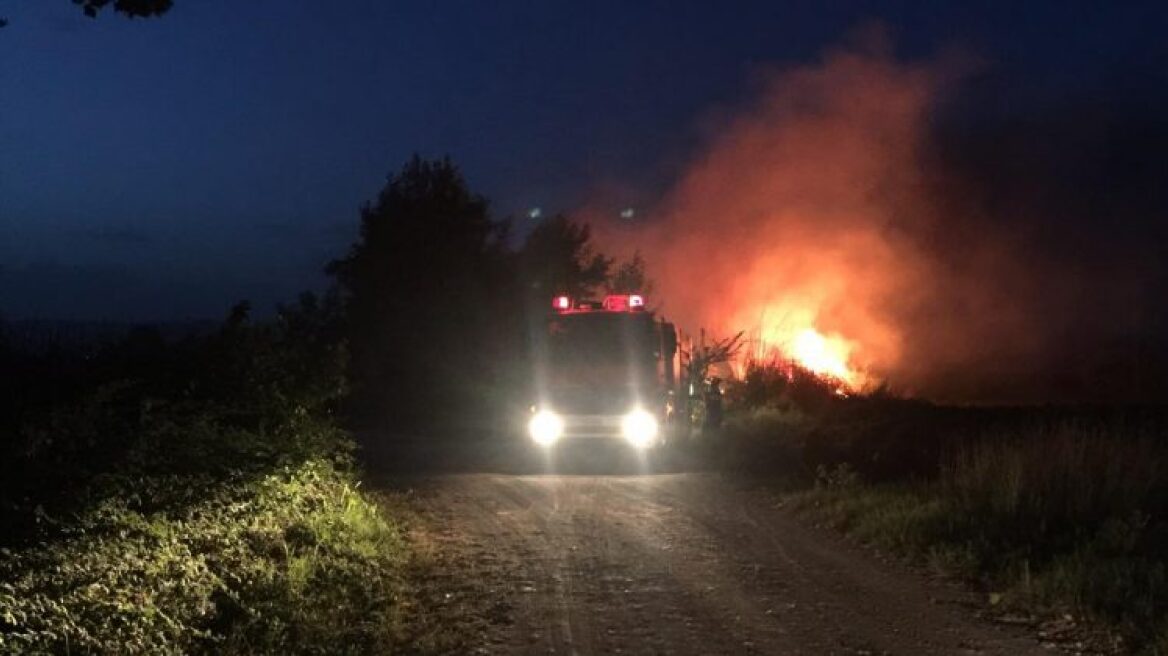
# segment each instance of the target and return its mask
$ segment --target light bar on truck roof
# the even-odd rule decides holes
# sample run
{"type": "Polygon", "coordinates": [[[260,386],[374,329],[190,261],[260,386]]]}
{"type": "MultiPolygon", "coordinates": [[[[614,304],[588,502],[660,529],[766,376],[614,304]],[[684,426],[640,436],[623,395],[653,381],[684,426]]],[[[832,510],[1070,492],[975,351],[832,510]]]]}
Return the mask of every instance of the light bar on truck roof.
{"type": "Polygon", "coordinates": [[[645,309],[645,302],[643,296],[638,294],[610,294],[605,297],[603,303],[603,309],[610,311],[636,311],[645,309]]]}
{"type": "Polygon", "coordinates": [[[644,296],[637,294],[611,294],[604,297],[603,301],[583,300],[574,300],[568,296],[557,296],[552,299],[552,308],[560,313],[574,313],[600,310],[612,312],[640,312],[646,309],[644,296]]]}

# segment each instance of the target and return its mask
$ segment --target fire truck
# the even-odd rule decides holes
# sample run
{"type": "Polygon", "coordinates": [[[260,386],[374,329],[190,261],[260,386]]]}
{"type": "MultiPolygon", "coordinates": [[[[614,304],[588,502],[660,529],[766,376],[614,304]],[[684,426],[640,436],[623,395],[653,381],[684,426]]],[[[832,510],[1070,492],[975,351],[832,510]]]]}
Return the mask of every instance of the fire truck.
{"type": "Polygon", "coordinates": [[[580,300],[561,295],[553,299],[552,307],[534,341],[534,370],[535,398],[526,427],[531,439],[543,448],[551,448],[562,441],[582,438],[621,441],[638,450],[649,450],[664,444],[677,415],[679,364],[677,332],[674,325],[658,317],[646,307],[645,297],[638,294],[609,295],[600,300],[580,300]]]}

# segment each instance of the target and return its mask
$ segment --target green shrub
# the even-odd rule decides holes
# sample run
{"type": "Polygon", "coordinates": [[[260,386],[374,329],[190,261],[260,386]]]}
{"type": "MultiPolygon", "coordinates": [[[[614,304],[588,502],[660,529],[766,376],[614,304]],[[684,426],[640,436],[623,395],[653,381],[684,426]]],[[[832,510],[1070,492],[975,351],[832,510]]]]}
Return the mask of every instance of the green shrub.
{"type": "MultiPolygon", "coordinates": [[[[401,535],[357,489],[351,477],[325,461],[313,460],[255,480],[229,483],[186,493],[204,498],[177,511],[140,512],[121,496],[112,496],[65,529],[62,538],[51,543],[2,553],[0,572],[0,653],[57,652],[86,653],[187,653],[191,652],[278,653],[365,653],[391,645],[400,626],[404,548],[401,535]]],[[[138,496],[206,481],[173,476],[139,480],[138,496]]]]}

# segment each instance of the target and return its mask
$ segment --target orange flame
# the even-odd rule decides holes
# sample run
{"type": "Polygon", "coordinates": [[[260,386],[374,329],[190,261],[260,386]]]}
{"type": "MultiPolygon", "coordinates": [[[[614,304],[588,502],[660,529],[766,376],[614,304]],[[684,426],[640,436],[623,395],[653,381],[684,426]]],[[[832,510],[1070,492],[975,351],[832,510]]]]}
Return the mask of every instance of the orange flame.
{"type": "MultiPolygon", "coordinates": [[[[753,345],[743,356],[744,360],[752,358],[757,361],[780,360],[800,367],[818,376],[838,382],[844,392],[857,392],[869,382],[869,374],[859,362],[860,343],[839,332],[825,329],[821,310],[822,302],[811,293],[786,295],[763,304],[763,311],[739,311],[726,323],[731,326],[755,326],[749,340],[753,345]]],[[[736,374],[742,374],[746,364],[745,360],[734,364],[736,374]]],[[[747,301],[747,308],[755,304],[747,301]]]]}
{"type": "Polygon", "coordinates": [[[846,341],[838,337],[825,337],[812,327],[799,332],[791,346],[791,355],[803,366],[814,373],[834,377],[849,382],[858,375],[849,368],[847,362],[850,348],[846,341]]]}
{"type": "Polygon", "coordinates": [[[855,342],[835,333],[825,334],[812,325],[795,325],[780,323],[771,323],[761,327],[758,335],[754,356],[759,359],[777,358],[789,361],[820,377],[838,381],[843,391],[852,392],[858,391],[866,384],[868,377],[854,361],[856,348],[855,342]]]}

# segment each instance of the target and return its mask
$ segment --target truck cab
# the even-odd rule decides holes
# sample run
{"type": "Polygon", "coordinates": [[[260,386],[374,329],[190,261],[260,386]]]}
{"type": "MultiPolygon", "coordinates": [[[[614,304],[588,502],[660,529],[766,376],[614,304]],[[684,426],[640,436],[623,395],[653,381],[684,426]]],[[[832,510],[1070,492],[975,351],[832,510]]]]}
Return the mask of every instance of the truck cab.
{"type": "Polygon", "coordinates": [[[535,397],[527,427],[532,441],[549,449],[563,440],[588,439],[621,440],[638,450],[651,449],[664,443],[674,413],[677,378],[677,340],[675,328],[646,308],[644,296],[636,294],[609,295],[600,300],[578,300],[558,295],[535,341],[534,366],[535,397]]]}

